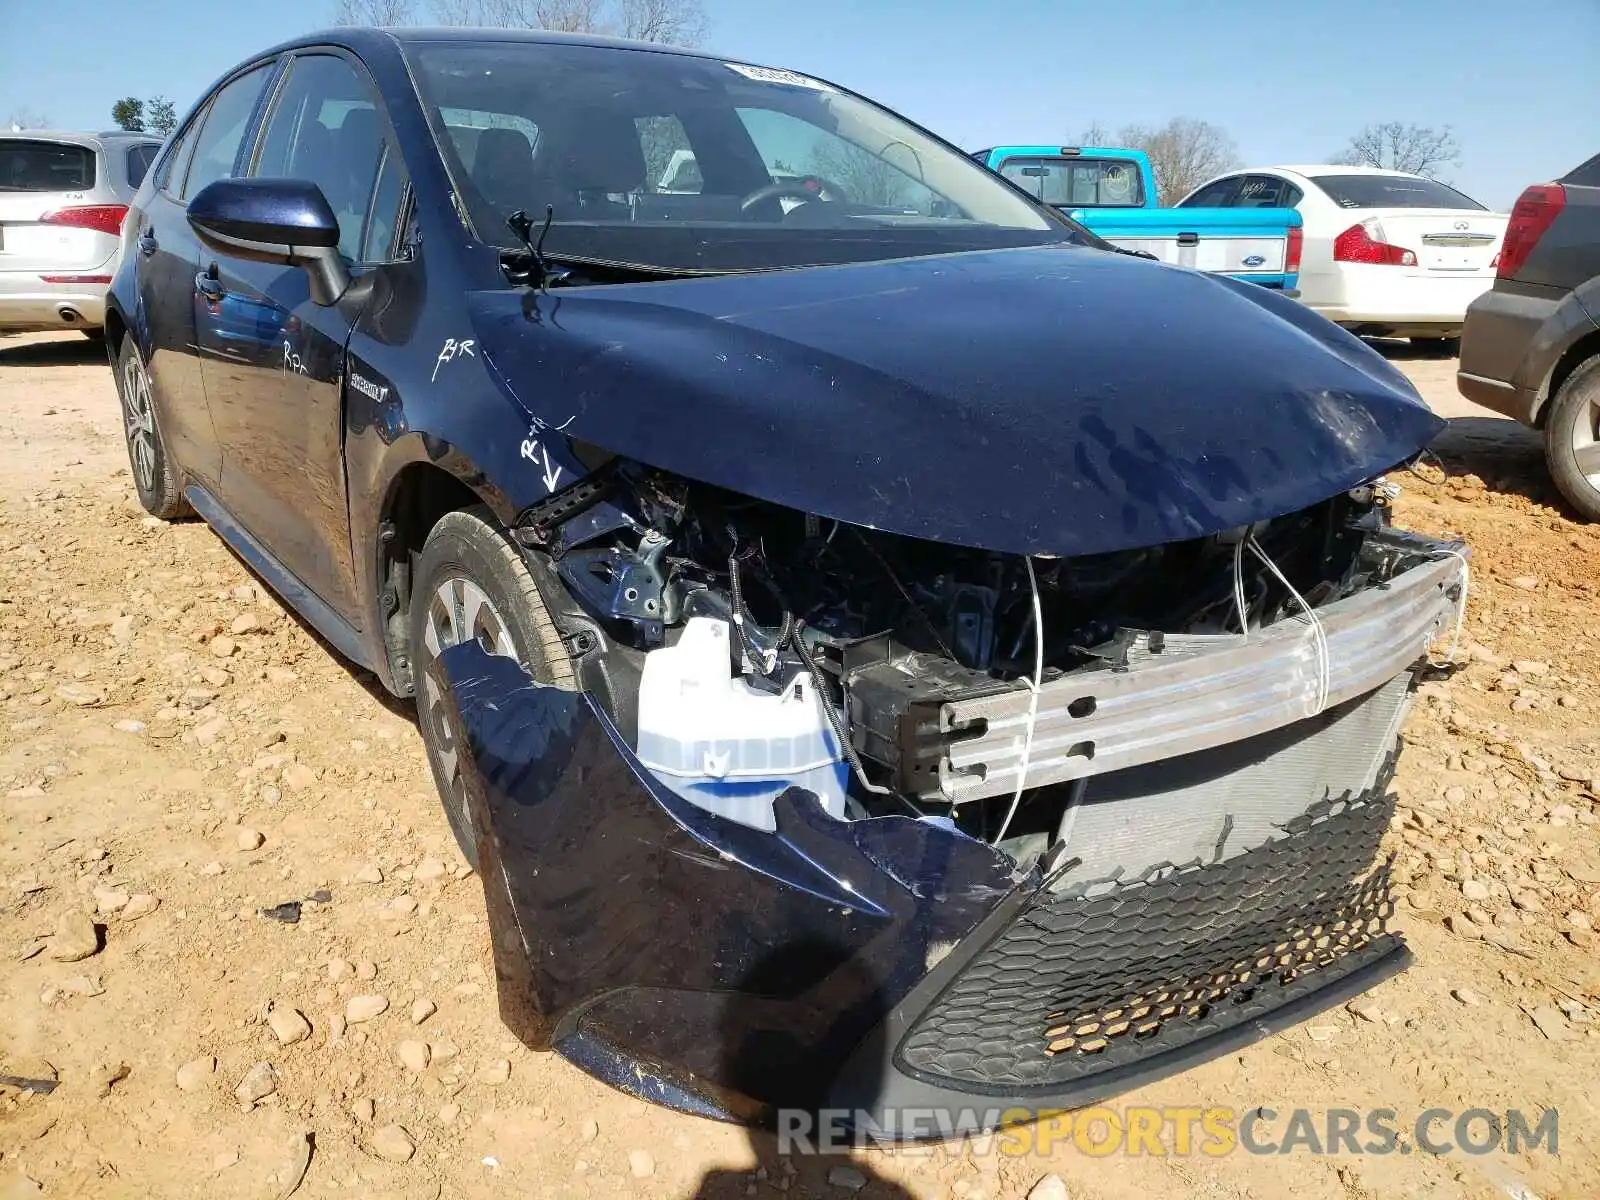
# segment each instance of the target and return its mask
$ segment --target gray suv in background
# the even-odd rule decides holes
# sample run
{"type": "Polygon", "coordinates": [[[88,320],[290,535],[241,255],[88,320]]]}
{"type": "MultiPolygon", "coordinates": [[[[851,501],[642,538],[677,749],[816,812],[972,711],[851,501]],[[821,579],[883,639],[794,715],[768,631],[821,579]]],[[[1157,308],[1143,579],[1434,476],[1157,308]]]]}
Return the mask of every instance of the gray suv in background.
{"type": "Polygon", "coordinates": [[[1543,431],[1547,462],[1555,484],[1573,507],[1590,520],[1600,521],[1600,158],[1598,154],[1556,182],[1528,186],[1513,208],[1499,260],[1496,284],[1469,307],[1463,331],[1457,385],[1464,397],[1543,431]]]}
{"type": "Polygon", "coordinates": [[[97,337],[103,325],[106,290],[121,261],[121,223],[129,203],[163,142],[153,135],[120,132],[92,133],[28,131],[0,133],[0,333],[74,328],[97,337]]]}

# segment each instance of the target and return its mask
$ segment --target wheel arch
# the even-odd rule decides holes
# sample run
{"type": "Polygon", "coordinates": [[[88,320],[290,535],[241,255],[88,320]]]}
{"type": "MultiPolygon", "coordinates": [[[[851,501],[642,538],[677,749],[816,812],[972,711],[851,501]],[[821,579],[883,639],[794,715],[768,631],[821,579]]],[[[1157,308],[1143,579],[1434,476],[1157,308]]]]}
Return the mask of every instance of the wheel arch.
{"type": "Polygon", "coordinates": [[[1535,418],[1535,428],[1545,428],[1553,399],[1557,396],[1567,380],[1581,366],[1590,359],[1600,355],[1600,329],[1594,329],[1579,338],[1565,350],[1550,370],[1539,393],[1538,408],[1535,418]]]}
{"type": "Polygon", "coordinates": [[[411,668],[408,617],[412,568],[434,526],[448,513],[482,505],[503,528],[510,528],[520,510],[467,455],[434,439],[413,435],[410,447],[395,442],[393,457],[370,521],[361,523],[371,538],[366,546],[357,548],[369,581],[384,662],[388,667],[390,689],[401,696],[414,694],[415,681],[411,668]]]}
{"type": "Polygon", "coordinates": [[[120,355],[123,339],[126,335],[128,326],[120,307],[108,298],[103,320],[103,327],[107,352],[110,361],[114,367],[120,355]]]}

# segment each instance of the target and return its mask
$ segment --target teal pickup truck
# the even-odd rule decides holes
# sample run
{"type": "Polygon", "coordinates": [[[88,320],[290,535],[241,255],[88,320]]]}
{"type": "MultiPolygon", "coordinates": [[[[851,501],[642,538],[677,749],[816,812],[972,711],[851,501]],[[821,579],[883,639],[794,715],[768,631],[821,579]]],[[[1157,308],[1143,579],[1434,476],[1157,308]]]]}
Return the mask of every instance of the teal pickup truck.
{"type": "Polygon", "coordinates": [[[1160,208],[1154,177],[1147,155],[1130,148],[1016,145],[972,152],[972,157],[1119,247],[1145,252],[1172,264],[1221,273],[1295,295],[1303,242],[1300,212],[1278,207],[1160,208]]]}

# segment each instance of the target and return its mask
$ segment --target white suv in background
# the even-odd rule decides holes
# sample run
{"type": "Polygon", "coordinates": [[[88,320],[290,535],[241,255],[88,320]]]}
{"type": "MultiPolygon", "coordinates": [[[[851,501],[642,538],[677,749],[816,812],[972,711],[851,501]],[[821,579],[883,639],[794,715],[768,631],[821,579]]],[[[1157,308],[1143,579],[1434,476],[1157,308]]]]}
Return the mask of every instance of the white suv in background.
{"type": "Polygon", "coordinates": [[[0,132],[0,334],[72,328],[97,337],[103,324],[106,290],[121,261],[121,224],[127,207],[163,142],[153,135],[117,131],[97,134],[40,131],[0,132]]]}
{"type": "Polygon", "coordinates": [[[1302,213],[1304,241],[1298,286],[1301,302],[1357,334],[1407,337],[1424,347],[1446,355],[1457,353],[1467,305],[1492,286],[1507,219],[1445,184],[1415,174],[1365,167],[1328,164],[1257,168],[1232,172],[1205,183],[1178,203],[1178,207],[1292,206],[1302,213]]]}

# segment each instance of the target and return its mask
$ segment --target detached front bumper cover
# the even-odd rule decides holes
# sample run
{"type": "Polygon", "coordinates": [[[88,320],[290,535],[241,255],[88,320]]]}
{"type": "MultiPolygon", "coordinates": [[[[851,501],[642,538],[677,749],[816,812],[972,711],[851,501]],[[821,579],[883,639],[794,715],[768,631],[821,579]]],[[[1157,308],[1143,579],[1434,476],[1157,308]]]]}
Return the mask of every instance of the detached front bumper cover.
{"type": "MultiPolygon", "coordinates": [[[[1239,1046],[1345,999],[1406,966],[1409,954],[1386,926],[1392,907],[1377,844],[1391,815],[1389,747],[1342,794],[1318,796],[1261,842],[1086,887],[1062,885],[1077,859],[1060,843],[1028,866],[941,823],[894,816],[839,822],[808,793],[792,787],[776,801],[774,834],[708,814],[668,789],[641,765],[593,696],[536,685],[519,665],[467,642],[437,660],[476,828],[505,1021],[529,1045],[552,1048],[623,1091],[704,1115],[769,1123],[779,1108],[851,1109],[893,1136],[901,1109],[936,1106],[952,1113],[942,1131],[988,1128],[1008,1106],[1043,1108],[1087,1104],[1239,1046]]],[[[1134,761],[1190,772],[1206,762],[1196,740],[1246,739],[1238,753],[1261,764],[1277,745],[1356,729],[1385,703],[1454,612],[1459,565],[1443,545],[1438,554],[1380,587],[1321,609],[1335,663],[1327,712],[1304,717],[1304,646],[1267,632],[1216,646],[1175,645],[1170,660],[1136,659],[1097,708],[1095,767],[1109,772],[1134,761]]]]}

